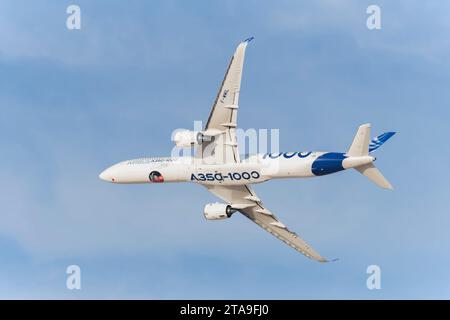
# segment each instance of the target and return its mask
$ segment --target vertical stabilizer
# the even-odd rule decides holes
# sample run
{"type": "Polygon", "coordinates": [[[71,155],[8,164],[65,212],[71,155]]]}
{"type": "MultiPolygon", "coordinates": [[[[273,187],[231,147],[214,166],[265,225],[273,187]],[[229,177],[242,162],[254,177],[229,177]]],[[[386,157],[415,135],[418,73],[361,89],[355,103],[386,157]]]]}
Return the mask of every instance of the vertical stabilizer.
{"type": "Polygon", "coordinates": [[[370,137],[371,125],[372,124],[368,123],[360,126],[349,149],[347,153],[347,156],[364,156],[368,155],[369,151],[370,137]]]}

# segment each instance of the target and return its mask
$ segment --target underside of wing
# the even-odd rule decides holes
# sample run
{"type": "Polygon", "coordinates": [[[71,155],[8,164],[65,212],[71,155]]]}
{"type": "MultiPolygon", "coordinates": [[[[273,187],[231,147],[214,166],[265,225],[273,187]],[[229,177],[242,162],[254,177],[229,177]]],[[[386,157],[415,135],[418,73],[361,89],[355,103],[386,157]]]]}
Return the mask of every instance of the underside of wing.
{"type": "Polygon", "coordinates": [[[237,118],[240,89],[246,46],[254,38],[250,38],[240,43],[231,59],[220,88],[217,95],[205,127],[205,132],[212,137],[212,141],[206,141],[200,146],[198,156],[206,162],[213,163],[237,163],[240,161],[235,130],[237,125],[237,118]]]}
{"type": "Polygon", "coordinates": [[[291,231],[273,214],[265,207],[252,189],[249,186],[243,185],[241,186],[207,186],[208,190],[224,201],[240,211],[245,216],[276,237],[285,243],[309,258],[321,262],[329,262],[324,258],[295,233],[291,231]]]}

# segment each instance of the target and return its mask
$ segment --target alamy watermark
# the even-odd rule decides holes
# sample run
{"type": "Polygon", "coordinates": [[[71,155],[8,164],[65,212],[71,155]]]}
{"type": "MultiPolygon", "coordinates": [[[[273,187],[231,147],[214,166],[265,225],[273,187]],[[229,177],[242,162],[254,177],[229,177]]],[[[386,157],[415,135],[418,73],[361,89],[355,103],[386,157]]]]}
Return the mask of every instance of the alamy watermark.
{"type": "Polygon", "coordinates": [[[256,160],[251,155],[279,152],[279,129],[257,129],[251,128],[246,130],[238,128],[234,128],[227,130],[203,130],[202,121],[194,121],[194,127],[192,131],[185,129],[175,129],[172,133],[171,139],[176,145],[172,148],[171,157],[176,158],[184,157],[187,159],[201,158],[205,164],[227,163],[230,157],[234,157],[237,151],[243,156],[242,162],[250,162],[256,160]]]}
{"type": "Polygon", "coordinates": [[[366,273],[370,275],[369,276],[366,281],[366,285],[369,290],[374,290],[374,289],[378,290],[381,289],[381,268],[377,265],[369,265],[366,270],[366,273]]]}
{"type": "Polygon", "coordinates": [[[69,265],[66,270],[66,272],[68,276],[66,280],[66,288],[70,290],[81,290],[81,268],[77,265],[69,265]]]}
{"type": "Polygon", "coordinates": [[[67,6],[66,13],[69,15],[66,20],[66,26],[68,30],[80,30],[81,28],[81,8],[77,5],[72,5],[74,4],[67,6]]]}
{"type": "Polygon", "coordinates": [[[381,8],[377,5],[371,5],[367,7],[366,12],[369,15],[366,21],[366,25],[369,30],[379,30],[382,28],[381,23],[381,8]]]}

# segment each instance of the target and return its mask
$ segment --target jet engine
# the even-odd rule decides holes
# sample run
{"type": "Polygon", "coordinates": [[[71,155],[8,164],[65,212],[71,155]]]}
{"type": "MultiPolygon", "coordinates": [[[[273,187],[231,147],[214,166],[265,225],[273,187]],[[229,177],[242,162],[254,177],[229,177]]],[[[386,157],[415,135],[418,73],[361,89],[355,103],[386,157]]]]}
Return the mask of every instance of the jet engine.
{"type": "Polygon", "coordinates": [[[191,147],[195,145],[200,145],[205,141],[211,141],[212,137],[211,136],[199,131],[195,131],[183,130],[184,131],[179,131],[174,134],[173,139],[173,140],[178,147],[191,147]]]}
{"type": "Polygon", "coordinates": [[[236,212],[236,209],[234,209],[229,205],[221,203],[209,203],[211,204],[207,204],[204,208],[204,215],[207,220],[220,220],[228,218],[235,212],[236,212]]]}

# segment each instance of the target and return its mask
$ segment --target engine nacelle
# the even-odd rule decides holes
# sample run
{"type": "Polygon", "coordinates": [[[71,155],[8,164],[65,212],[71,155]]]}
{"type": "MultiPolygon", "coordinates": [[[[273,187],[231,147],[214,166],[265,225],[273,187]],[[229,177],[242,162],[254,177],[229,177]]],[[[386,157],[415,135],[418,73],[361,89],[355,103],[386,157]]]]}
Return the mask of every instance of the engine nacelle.
{"type": "MultiPolygon", "coordinates": [[[[173,139],[173,140],[178,147],[191,147],[195,145],[200,145],[205,141],[211,141],[213,137],[207,134],[210,130],[204,133],[200,131],[196,131],[182,130],[184,131],[179,131],[174,134],[173,139]]],[[[215,132],[212,133],[215,134],[215,132]]]]}
{"type": "Polygon", "coordinates": [[[182,130],[184,131],[179,131],[174,134],[173,139],[174,143],[179,147],[190,147],[196,144],[197,144],[197,134],[202,133],[194,131],[182,130]]]}
{"type": "Polygon", "coordinates": [[[211,203],[204,206],[204,215],[207,220],[220,220],[225,219],[231,217],[231,216],[236,210],[234,209],[229,205],[221,203],[211,203]]]}

